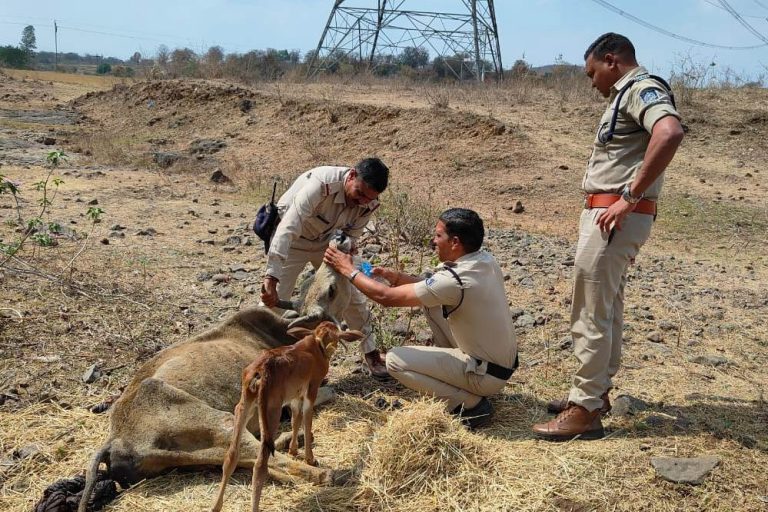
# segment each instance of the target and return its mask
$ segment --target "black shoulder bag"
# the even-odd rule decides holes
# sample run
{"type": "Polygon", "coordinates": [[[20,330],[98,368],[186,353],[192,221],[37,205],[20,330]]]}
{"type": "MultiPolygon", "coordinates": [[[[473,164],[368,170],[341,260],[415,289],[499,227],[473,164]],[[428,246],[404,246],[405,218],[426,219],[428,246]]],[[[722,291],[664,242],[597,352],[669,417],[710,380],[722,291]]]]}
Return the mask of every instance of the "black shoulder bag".
{"type": "Polygon", "coordinates": [[[253,231],[264,243],[265,253],[268,253],[271,241],[280,220],[277,205],[274,203],[277,183],[276,180],[273,185],[273,190],[270,202],[261,206],[258,211],[256,218],[253,224],[253,231]]]}

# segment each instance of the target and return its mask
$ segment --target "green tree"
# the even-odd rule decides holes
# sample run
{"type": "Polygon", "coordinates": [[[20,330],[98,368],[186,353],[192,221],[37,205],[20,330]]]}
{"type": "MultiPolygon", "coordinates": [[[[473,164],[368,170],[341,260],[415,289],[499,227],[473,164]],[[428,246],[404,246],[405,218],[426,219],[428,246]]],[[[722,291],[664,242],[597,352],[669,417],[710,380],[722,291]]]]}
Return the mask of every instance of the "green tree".
{"type": "Polygon", "coordinates": [[[99,64],[96,69],[96,73],[100,75],[104,75],[110,73],[112,70],[111,64],[105,62],[100,64],[99,64]]]}
{"type": "Polygon", "coordinates": [[[23,29],[22,36],[20,44],[20,48],[29,55],[31,55],[37,47],[36,44],[36,39],[34,26],[28,25],[23,29]]]}
{"type": "Polygon", "coordinates": [[[429,62],[429,53],[427,49],[419,47],[406,47],[399,56],[400,63],[404,65],[415,69],[425,67],[429,62]]]}
{"type": "Polygon", "coordinates": [[[9,45],[0,47],[0,66],[19,69],[27,68],[29,61],[29,56],[22,49],[9,45]]]}

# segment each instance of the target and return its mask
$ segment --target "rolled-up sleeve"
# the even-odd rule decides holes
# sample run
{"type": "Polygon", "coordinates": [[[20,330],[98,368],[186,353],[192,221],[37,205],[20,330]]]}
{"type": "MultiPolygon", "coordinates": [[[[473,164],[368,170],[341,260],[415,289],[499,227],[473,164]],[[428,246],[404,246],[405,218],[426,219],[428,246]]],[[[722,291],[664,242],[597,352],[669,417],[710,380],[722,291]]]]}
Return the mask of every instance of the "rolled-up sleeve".
{"type": "Polygon", "coordinates": [[[647,85],[643,82],[632,88],[627,107],[627,113],[640,125],[649,133],[652,133],[654,125],[661,119],[670,115],[680,119],[681,117],[673,105],[668,92],[659,86],[653,85],[647,85]]]}
{"type": "Polygon", "coordinates": [[[461,289],[458,283],[448,272],[443,270],[437,272],[425,280],[414,283],[414,291],[417,297],[425,307],[432,307],[440,305],[454,306],[458,304],[461,298],[461,289]]]}

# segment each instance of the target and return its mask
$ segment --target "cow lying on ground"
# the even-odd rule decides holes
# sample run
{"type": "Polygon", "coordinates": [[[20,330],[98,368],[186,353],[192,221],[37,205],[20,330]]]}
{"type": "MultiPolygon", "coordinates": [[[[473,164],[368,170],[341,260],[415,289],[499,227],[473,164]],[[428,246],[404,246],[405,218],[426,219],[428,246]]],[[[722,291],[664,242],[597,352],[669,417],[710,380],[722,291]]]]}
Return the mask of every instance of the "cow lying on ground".
{"type": "MultiPolygon", "coordinates": [[[[234,420],[233,411],[240,396],[242,370],[265,350],[292,344],[296,340],[288,334],[288,328],[299,327],[313,328],[322,321],[339,319],[349,304],[351,293],[349,281],[322,265],[306,290],[298,319],[284,319],[265,307],[253,307],[236,313],[220,325],[189,340],[175,344],[161,351],[141,367],[112,408],[110,420],[110,435],[106,442],[95,454],[88,470],[85,487],[78,511],[85,512],[101,462],[106,462],[108,476],[125,488],[145,478],[156,476],[173,468],[222,465],[233,430],[234,420]]],[[[281,483],[303,480],[323,485],[331,484],[335,478],[332,471],[311,466],[279,453],[270,459],[269,474],[281,483]]],[[[255,417],[247,425],[242,439],[239,465],[251,467],[259,454],[260,444],[255,435],[258,431],[258,422],[255,417]]],[[[315,403],[320,404],[329,399],[331,391],[324,387],[315,403]]],[[[342,236],[336,246],[349,248],[349,240],[342,236]]]]}
{"type": "Polygon", "coordinates": [[[293,345],[265,351],[243,371],[241,398],[235,409],[235,428],[230,446],[224,462],[221,485],[212,512],[221,511],[226,485],[238,462],[242,432],[247,421],[252,418],[258,399],[258,414],[261,436],[261,449],[253,470],[252,485],[252,510],[258,512],[261,492],[267,476],[269,456],[275,453],[275,439],[283,406],[290,404],[292,433],[288,454],[297,456],[299,426],[303,423],[305,442],[305,460],[308,465],[316,465],[312,450],[313,437],[312,428],[313,409],[321,383],[327,374],[331,357],[336,352],[339,340],[354,341],[363,338],[363,333],[356,331],[340,332],[335,324],[325,321],[316,327],[314,331],[299,327],[290,329],[288,333],[302,339],[293,345]]]}

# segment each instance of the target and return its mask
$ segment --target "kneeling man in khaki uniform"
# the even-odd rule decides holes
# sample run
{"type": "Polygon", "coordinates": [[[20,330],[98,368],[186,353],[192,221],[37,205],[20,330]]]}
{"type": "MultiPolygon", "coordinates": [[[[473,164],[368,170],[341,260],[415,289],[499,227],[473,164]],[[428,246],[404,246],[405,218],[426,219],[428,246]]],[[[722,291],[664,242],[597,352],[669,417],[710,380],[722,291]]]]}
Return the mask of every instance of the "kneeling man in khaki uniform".
{"type": "Polygon", "coordinates": [[[392,269],[374,268],[373,273],[390,282],[390,287],[364,275],[355,268],[351,256],[332,248],[326,250],[324,261],[349,278],[356,287],[372,300],[384,306],[414,307],[422,305],[433,334],[434,346],[405,346],[391,349],[386,355],[386,365],[390,375],[409,388],[445,401],[447,411],[459,416],[468,427],[475,428],[487,423],[492,413],[492,406],[486,397],[499,392],[517,367],[517,345],[504,288],[501,270],[493,255],[481,249],[484,236],[483,222],[475,211],[454,207],[440,214],[431,243],[443,265],[425,280],[392,269]]]}

